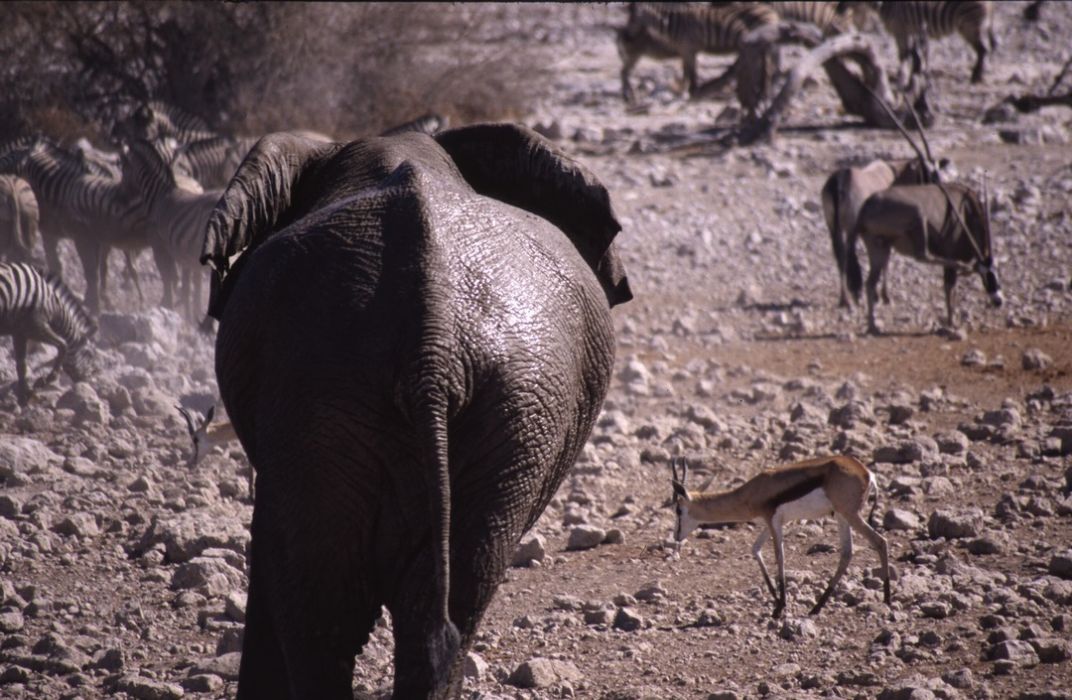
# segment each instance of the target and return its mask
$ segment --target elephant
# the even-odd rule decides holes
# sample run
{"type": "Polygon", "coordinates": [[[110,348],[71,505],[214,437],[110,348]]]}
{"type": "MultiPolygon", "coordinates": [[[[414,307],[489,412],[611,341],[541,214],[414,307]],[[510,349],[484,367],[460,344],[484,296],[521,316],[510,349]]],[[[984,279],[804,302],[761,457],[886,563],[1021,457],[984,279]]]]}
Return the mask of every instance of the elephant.
{"type": "Polygon", "coordinates": [[[512,124],[478,124],[435,133],[407,132],[344,143],[320,143],[289,134],[270,134],[259,141],[234,176],[209,219],[201,261],[216,269],[208,314],[219,321],[215,367],[222,401],[256,474],[246,624],[239,675],[238,698],[351,698],[354,662],[384,606],[391,614],[395,644],[393,698],[450,698],[460,694],[463,659],[518,542],[543,511],[587,440],[607,390],[615,353],[610,308],[633,297],[614,239],[621,229],[606,189],[595,176],[531,130],[512,124]]]}

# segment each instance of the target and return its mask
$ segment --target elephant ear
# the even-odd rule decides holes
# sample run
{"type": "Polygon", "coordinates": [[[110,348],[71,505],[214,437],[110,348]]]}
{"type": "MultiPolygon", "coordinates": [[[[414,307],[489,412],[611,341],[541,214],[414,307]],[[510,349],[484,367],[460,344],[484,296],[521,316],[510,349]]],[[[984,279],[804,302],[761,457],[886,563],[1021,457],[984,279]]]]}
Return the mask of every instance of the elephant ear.
{"type": "Polygon", "coordinates": [[[452,159],[469,185],[477,192],[531,212],[549,221],[564,232],[599,279],[611,307],[632,298],[627,276],[612,241],[622,228],[613,211],[607,190],[595,176],[578,163],[559,151],[547,140],[527,128],[511,124],[482,124],[438,132],[433,137],[452,159]]]}
{"type": "Polygon", "coordinates": [[[301,204],[295,194],[316,165],[333,155],[341,148],[341,144],[319,142],[288,133],[275,133],[264,136],[249,152],[225,189],[209,219],[200,259],[202,264],[212,264],[221,278],[229,270],[229,258],[245,250],[255,248],[273,233],[297,218],[301,204]]]}

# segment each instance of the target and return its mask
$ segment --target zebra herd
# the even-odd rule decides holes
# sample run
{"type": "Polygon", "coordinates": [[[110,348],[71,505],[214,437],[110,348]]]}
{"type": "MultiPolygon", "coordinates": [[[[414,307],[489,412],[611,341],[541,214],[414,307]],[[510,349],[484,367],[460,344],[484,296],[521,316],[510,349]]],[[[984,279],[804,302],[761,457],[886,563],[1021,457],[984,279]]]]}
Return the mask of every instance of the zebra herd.
{"type": "MultiPolygon", "coordinates": [[[[198,260],[205,223],[224,185],[256,139],[228,137],[212,132],[201,119],[161,102],[148,102],[114,126],[112,136],[121,147],[115,154],[94,148],[84,137],[67,148],[44,136],[24,137],[0,146],[0,262],[0,289],[0,334],[14,337],[18,403],[25,404],[32,392],[25,370],[26,341],[31,339],[57,346],[58,356],[47,380],[52,381],[61,365],[75,377],[83,374],[85,354],[77,352],[96,328],[91,319],[107,304],[107,265],[111,249],[124,251],[128,270],[144,302],[132,257],[149,247],[163,284],[163,306],[181,309],[192,321],[199,307],[205,272],[198,260]],[[81,264],[86,285],[84,305],[62,281],[64,274],[59,252],[60,239],[72,240],[81,264]],[[47,274],[40,266],[36,248],[40,238],[47,274]]],[[[326,140],[325,136],[309,132],[308,137],[326,140]]]]}
{"type": "Polygon", "coordinates": [[[642,55],[658,59],[680,58],[683,64],[685,91],[693,98],[717,89],[733,74],[733,66],[718,78],[701,85],[696,72],[697,53],[724,54],[738,53],[747,35],[755,30],[782,22],[792,22],[817,26],[825,37],[844,33],[865,21],[869,13],[876,13],[883,27],[895,40],[902,65],[902,85],[922,70],[927,38],[943,38],[957,32],[977,53],[971,78],[974,83],[983,81],[985,58],[996,46],[992,25],[993,11],[989,0],[963,0],[876,2],[844,1],[838,2],[738,2],[683,3],[630,3],[626,25],[617,32],[617,48],[622,61],[621,79],[623,99],[628,103],[635,102],[635,93],[628,78],[642,55]],[[904,71],[904,64],[911,57],[911,71],[904,71]]]}

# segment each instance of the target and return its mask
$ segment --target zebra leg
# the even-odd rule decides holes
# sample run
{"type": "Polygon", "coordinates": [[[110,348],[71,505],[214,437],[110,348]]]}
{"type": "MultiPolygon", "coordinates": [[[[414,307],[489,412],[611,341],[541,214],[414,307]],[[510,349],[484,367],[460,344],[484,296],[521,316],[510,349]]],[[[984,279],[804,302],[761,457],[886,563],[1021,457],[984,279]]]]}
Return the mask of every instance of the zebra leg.
{"type": "Polygon", "coordinates": [[[13,333],[13,342],[17,376],[16,393],[17,402],[20,406],[24,406],[28,403],[32,393],[27,380],[27,365],[26,361],[27,345],[27,337],[21,333],[13,333]]]}
{"type": "Polygon", "coordinates": [[[62,278],[63,274],[62,266],[58,252],[58,248],[59,238],[54,236],[42,229],[41,232],[42,243],[45,255],[47,269],[62,278]]]}
{"type": "Polygon", "coordinates": [[[954,328],[954,314],[953,310],[954,302],[954,288],[958,277],[958,273],[955,267],[947,266],[943,268],[943,287],[945,295],[946,311],[946,321],[948,327],[954,328]]]}
{"type": "Polygon", "coordinates": [[[102,256],[101,245],[96,241],[83,238],[76,238],[75,243],[82,265],[86,281],[86,291],[85,300],[87,308],[93,316],[99,315],[101,307],[102,297],[100,280],[102,266],[100,260],[102,256]]]}
{"type": "Polygon", "coordinates": [[[57,347],[57,353],[50,370],[47,375],[38,379],[34,386],[36,388],[40,388],[51,384],[56,381],[60,369],[67,353],[67,344],[63,338],[58,335],[46,324],[42,324],[36,331],[40,334],[38,339],[53,345],[57,347]]]}
{"type": "Polygon", "coordinates": [[[125,266],[125,270],[128,277],[133,283],[137,294],[140,306],[144,305],[145,300],[139,280],[134,262],[133,256],[129,250],[124,250],[125,266]]]}
{"type": "Polygon", "coordinates": [[[174,309],[174,294],[178,276],[175,262],[172,257],[162,245],[154,245],[152,249],[154,260],[160,274],[163,288],[163,296],[161,304],[166,308],[174,309]]]}
{"type": "Polygon", "coordinates": [[[696,92],[698,83],[697,70],[697,57],[696,53],[682,55],[684,87],[685,94],[690,96],[696,92]]]}
{"type": "MultiPolygon", "coordinates": [[[[981,36],[969,40],[976,54],[976,61],[973,67],[971,81],[974,84],[982,83],[984,74],[987,49],[983,41],[981,36]]],[[[981,27],[978,32],[982,32],[981,27]]]]}
{"type": "Polygon", "coordinates": [[[623,65],[621,71],[621,79],[623,100],[628,104],[634,104],[636,97],[630,82],[630,75],[637,62],[639,57],[632,54],[625,56],[623,51],[623,65]]]}

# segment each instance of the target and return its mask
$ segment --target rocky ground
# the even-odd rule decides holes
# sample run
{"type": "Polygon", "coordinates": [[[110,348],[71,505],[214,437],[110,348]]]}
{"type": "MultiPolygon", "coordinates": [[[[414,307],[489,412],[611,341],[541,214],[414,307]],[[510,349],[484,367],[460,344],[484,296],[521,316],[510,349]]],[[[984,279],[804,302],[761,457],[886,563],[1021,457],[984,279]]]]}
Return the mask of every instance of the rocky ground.
{"type": "MultiPolygon", "coordinates": [[[[538,41],[560,72],[552,92],[526,120],[595,170],[611,191],[624,228],[620,239],[637,299],[614,311],[619,340],[615,377],[603,412],[581,459],[524,545],[488,613],[468,669],[467,694],[475,698],[1024,698],[1072,698],[1072,350],[1071,112],[1053,107],[1020,119],[999,110],[984,124],[982,115],[1009,93],[1045,91],[1067,56],[1072,4],[1050,3],[1038,25],[1022,23],[1016,5],[998,4],[999,49],[983,87],[969,87],[970,52],[958,37],[932,45],[939,122],[930,132],[931,145],[972,182],[989,175],[997,266],[1008,302],[1000,311],[989,307],[977,278],[960,281],[958,329],[938,332],[943,306],[938,269],[895,258],[890,270],[891,304],[878,310],[887,334],[867,337],[862,312],[837,309],[836,277],[817,195],[827,174],[840,164],[911,153],[897,134],[852,128],[822,76],[804,92],[776,143],[738,150],[673,145],[714,125],[733,99],[688,103],[669,90],[677,65],[643,60],[635,73],[646,107],[628,112],[621,101],[611,28],[625,16],[620,6],[507,6],[489,41],[538,41]],[[679,550],[672,545],[668,456],[688,456],[695,484],[734,485],[767,466],[832,451],[853,454],[872,466],[880,482],[879,518],[894,562],[893,606],[882,605],[876,557],[862,542],[833,600],[817,618],[805,615],[836,565],[837,528],[830,521],[795,523],[786,530],[790,605],[784,620],[776,620],[749,549],[756,531],[749,525],[699,531],[679,550]]],[[[204,410],[216,397],[211,343],[170,311],[138,309],[133,293],[114,284],[119,310],[101,316],[101,371],[88,383],[42,390],[27,410],[15,408],[10,342],[0,346],[0,696],[16,698],[233,697],[244,610],[249,468],[236,444],[189,467],[189,439],[174,404],[204,410]]],[[[386,697],[391,685],[389,620],[385,619],[355,671],[358,697],[386,697]]],[[[705,57],[700,72],[712,76],[727,60],[705,57]]],[[[30,358],[35,369],[52,353],[41,349],[30,358]]],[[[893,46],[878,40],[890,66],[893,46]]]]}

